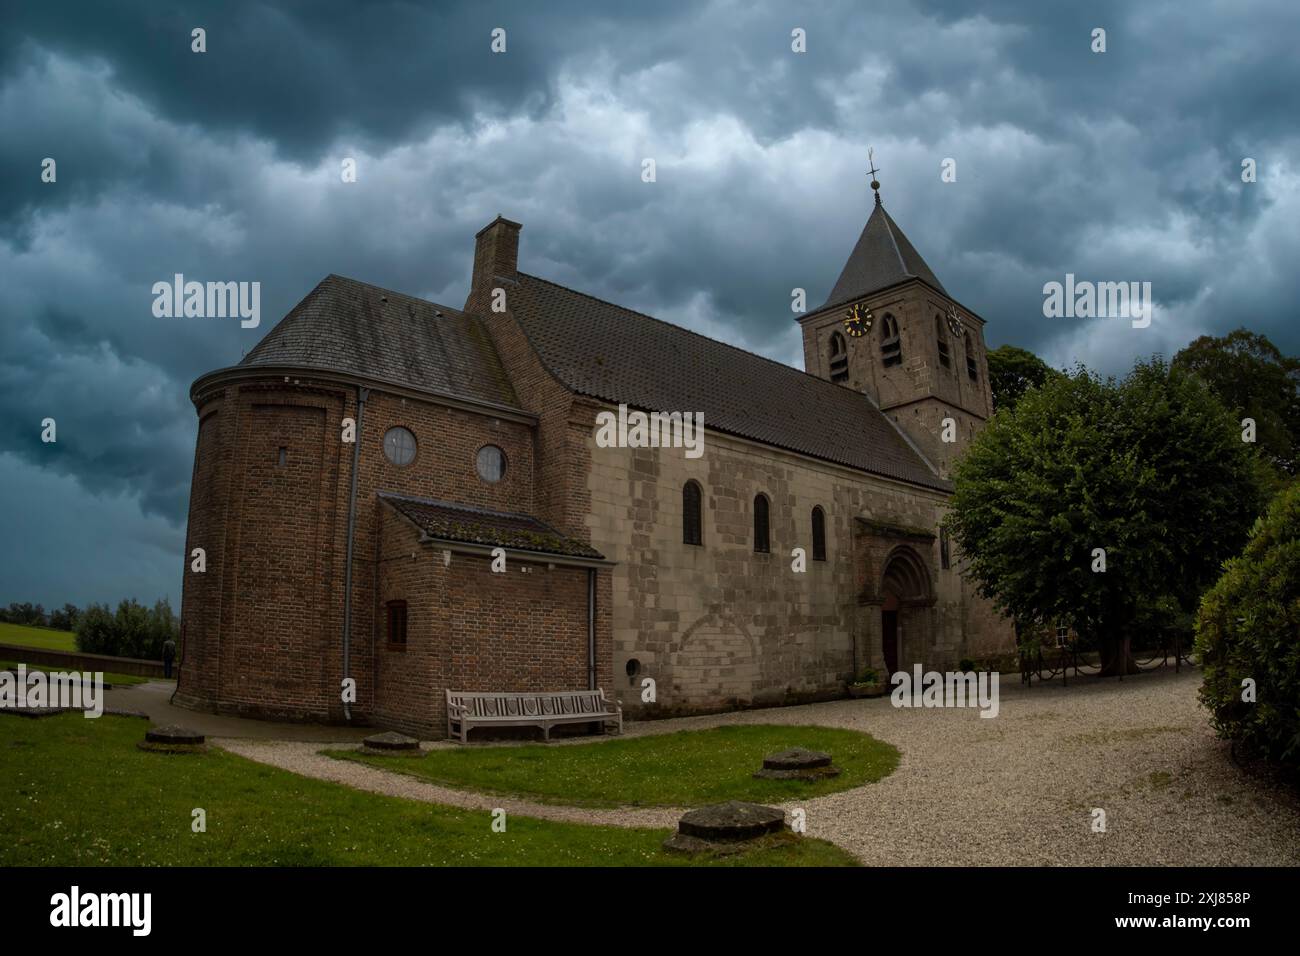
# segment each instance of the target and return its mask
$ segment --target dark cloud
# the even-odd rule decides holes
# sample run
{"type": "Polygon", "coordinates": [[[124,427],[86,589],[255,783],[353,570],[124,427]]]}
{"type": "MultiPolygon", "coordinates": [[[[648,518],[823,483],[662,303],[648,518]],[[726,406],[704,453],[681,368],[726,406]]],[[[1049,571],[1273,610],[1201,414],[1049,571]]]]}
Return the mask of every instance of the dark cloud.
{"type": "Polygon", "coordinates": [[[0,504],[0,521],[19,535],[46,521],[48,542],[82,537],[81,550],[36,561],[11,549],[0,561],[0,600],[105,598],[131,578],[90,567],[132,568],[141,598],[179,591],[179,564],[195,426],[187,386],[202,371],[236,362],[323,275],[334,271],[459,306],[467,287],[474,231],[500,212],[524,222],[521,268],[799,365],[801,352],[789,294],[801,286],[814,307],[825,297],[871,208],[864,159],[874,145],[888,208],[952,293],[988,320],[989,343],[1015,342],[1061,364],[1077,359],[1118,371],[1139,354],[1173,351],[1198,334],[1248,325],[1295,354],[1299,195],[1294,187],[1300,66],[1291,49],[1300,9],[1286,2],[1233,5],[1104,2],[1085,5],[950,2],[785,4],[393,3],[22,4],[7,10],[0,44],[0,222],[0,461],[24,491],[0,504]],[[1098,280],[1150,280],[1160,307],[1151,329],[1043,318],[1041,286],[1068,273],[1098,280]],[[150,312],[152,284],[180,272],[191,278],[262,282],[262,327],[242,330],[233,320],[157,320],[150,312]],[[39,442],[40,420],[57,418],[58,445],[39,442]],[[343,157],[358,159],[358,183],[338,182],[343,157]],[[58,159],[58,183],[39,182],[40,160],[58,159]],[[207,29],[208,53],[190,53],[190,29],[207,29]],[[507,54],[489,52],[490,30],[507,29],[507,54]],[[1259,183],[1240,182],[1243,157],[1259,162],[1259,183]],[[793,28],[807,30],[808,53],[790,52],[793,28]],[[1094,27],[1107,29],[1107,53],[1088,49],[1094,27]],[[943,159],[957,160],[957,183],[940,182],[943,159]],[[639,179],[645,157],[657,161],[657,183],[639,179]],[[46,599],[33,591],[37,573],[52,577],[46,599]]]}

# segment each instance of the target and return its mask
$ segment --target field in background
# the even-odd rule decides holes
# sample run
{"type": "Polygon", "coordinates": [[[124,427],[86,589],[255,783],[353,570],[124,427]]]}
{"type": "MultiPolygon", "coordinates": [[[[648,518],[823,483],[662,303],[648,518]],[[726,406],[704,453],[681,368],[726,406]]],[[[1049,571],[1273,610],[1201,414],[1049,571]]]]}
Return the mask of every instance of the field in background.
{"type": "Polygon", "coordinates": [[[20,645],[46,649],[65,651],[76,651],[75,636],[72,632],[0,622],[0,643],[20,645]]]}

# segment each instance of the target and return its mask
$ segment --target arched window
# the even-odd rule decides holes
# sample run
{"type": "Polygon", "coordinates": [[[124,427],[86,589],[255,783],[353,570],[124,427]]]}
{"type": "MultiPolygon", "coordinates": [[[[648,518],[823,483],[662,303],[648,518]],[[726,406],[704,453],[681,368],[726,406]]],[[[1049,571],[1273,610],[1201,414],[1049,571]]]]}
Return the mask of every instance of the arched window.
{"type": "Polygon", "coordinates": [[[848,358],[846,341],[840,332],[834,331],[830,339],[830,361],[829,366],[830,380],[834,382],[845,381],[849,378],[848,365],[848,358]]]}
{"type": "Polygon", "coordinates": [[[769,526],[769,503],[766,495],[760,494],[754,498],[754,552],[759,553],[770,553],[769,526]]]}
{"type": "Polygon", "coordinates": [[[813,559],[817,561],[826,561],[826,553],[825,515],[821,506],[815,506],[812,510],[811,520],[812,528],[812,541],[813,559]]]}
{"type": "Polygon", "coordinates": [[[692,480],[687,482],[683,487],[683,544],[702,546],[702,513],[701,502],[702,498],[701,489],[698,483],[692,480]]]}
{"type": "Polygon", "coordinates": [[[902,364],[900,328],[897,321],[891,313],[886,313],[881,324],[881,353],[884,367],[902,364]]]}
{"type": "Polygon", "coordinates": [[[939,360],[942,366],[946,368],[951,368],[951,362],[949,346],[947,335],[942,317],[937,312],[935,315],[935,326],[939,360]]]}

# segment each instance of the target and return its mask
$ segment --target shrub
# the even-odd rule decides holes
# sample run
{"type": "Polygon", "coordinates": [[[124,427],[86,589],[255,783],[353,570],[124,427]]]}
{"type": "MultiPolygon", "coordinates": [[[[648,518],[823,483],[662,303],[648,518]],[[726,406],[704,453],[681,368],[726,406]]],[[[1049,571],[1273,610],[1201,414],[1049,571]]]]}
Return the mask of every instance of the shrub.
{"type": "Polygon", "coordinates": [[[1244,752],[1300,769],[1300,483],[1295,483],[1276,498],[1255,526],[1242,555],[1225,563],[1223,575],[1202,600],[1196,623],[1196,647],[1205,671],[1201,697],[1220,736],[1240,744],[1244,752]],[[1255,682],[1255,701],[1247,700],[1242,684],[1248,678],[1255,682]]]}
{"type": "Polygon", "coordinates": [[[75,633],[76,648],[83,653],[113,654],[116,641],[116,624],[112,613],[106,605],[92,604],[87,607],[79,617],[75,633]]]}
{"type": "Polygon", "coordinates": [[[91,605],[80,615],[75,633],[77,648],[84,652],[156,660],[161,659],[163,643],[169,638],[175,639],[177,635],[177,622],[167,599],[160,600],[150,609],[146,609],[133,598],[119,603],[115,614],[105,605],[91,605]]]}

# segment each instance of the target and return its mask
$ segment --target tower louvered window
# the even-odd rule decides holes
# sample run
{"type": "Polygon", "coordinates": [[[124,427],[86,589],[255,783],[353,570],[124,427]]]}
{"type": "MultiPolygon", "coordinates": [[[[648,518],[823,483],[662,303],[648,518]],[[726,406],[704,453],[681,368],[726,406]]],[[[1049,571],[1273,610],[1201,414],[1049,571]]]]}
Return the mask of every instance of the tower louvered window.
{"type": "Polygon", "coordinates": [[[978,381],[977,363],[971,346],[968,340],[966,347],[966,364],[968,375],[971,381],[978,381]]]}
{"type": "Polygon", "coordinates": [[[881,327],[882,340],[881,347],[882,362],[885,367],[895,366],[902,364],[901,339],[898,322],[892,314],[887,313],[884,317],[881,327]]]}
{"type": "Polygon", "coordinates": [[[830,362],[829,366],[830,378],[832,382],[846,381],[849,377],[847,347],[844,337],[837,331],[832,334],[830,341],[830,362]]]}
{"type": "Polygon", "coordinates": [[[949,345],[943,321],[940,315],[936,313],[935,320],[936,336],[937,340],[939,361],[944,368],[951,368],[951,361],[949,345]]]}

